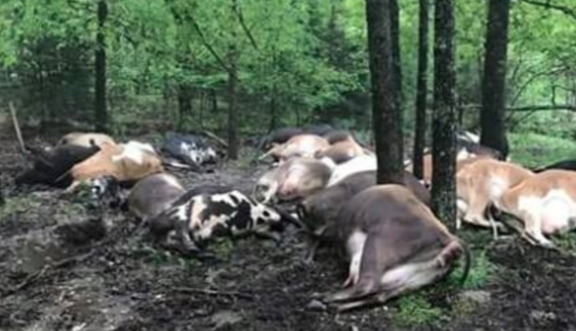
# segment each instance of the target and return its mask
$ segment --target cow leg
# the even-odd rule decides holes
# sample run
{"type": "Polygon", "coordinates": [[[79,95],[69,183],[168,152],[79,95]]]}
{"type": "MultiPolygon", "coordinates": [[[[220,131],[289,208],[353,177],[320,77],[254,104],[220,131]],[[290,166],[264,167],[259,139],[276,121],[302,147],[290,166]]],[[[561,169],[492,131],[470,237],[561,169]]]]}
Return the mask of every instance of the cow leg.
{"type": "Polygon", "coordinates": [[[355,245],[356,249],[362,241],[364,241],[359,268],[359,273],[357,274],[357,267],[355,263],[355,256],[351,257],[350,273],[348,282],[353,282],[352,286],[324,297],[324,301],[327,303],[349,301],[357,300],[379,292],[380,284],[380,278],[388,268],[408,259],[414,253],[411,247],[391,247],[390,243],[382,233],[369,234],[365,239],[360,235],[356,234],[355,241],[350,240],[348,245],[349,253],[356,253],[356,251],[351,252],[350,248],[355,245]]]}
{"type": "Polygon", "coordinates": [[[349,275],[346,281],[344,282],[343,287],[347,287],[356,284],[358,281],[360,273],[360,265],[365,244],[367,236],[364,232],[360,231],[356,231],[348,240],[347,245],[348,253],[351,258],[349,270],[349,275]]]}
{"type": "Polygon", "coordinates": [[[355,301],[336,304],[336,309],[341,312],[368,305],[381,304],[404,293],[415,290],[432,283],[446,274],[450,269],[452,262],[456,256],[455,252],[460,249],[455,242],[444,248],[442,251],[438,251],[434,254],[424,253],[429,258],[422,260],[425,256],[420,254],[410,259],[413,261],[399,266],[385,273],[380,279],[379,290],[377,294],[365,297],[355,301]]]}
{"type": "Polygon", "coordinates": [[[554,248],[555,246],[552,242],[543,235],[542,230],[542,221],[541,216],[537,213],[524,213],[524,217],[522,217],[525,223],[526,234],[530,236],[534,240],[541,246],[547,248],[554,248]]]}

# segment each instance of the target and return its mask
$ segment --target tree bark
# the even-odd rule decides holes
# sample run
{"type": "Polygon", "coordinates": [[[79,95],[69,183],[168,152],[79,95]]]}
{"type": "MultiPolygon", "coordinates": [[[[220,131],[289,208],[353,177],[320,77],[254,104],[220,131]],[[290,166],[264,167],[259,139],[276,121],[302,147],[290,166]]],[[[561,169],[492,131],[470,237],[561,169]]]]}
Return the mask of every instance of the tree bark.
{"type": "Polygon", "coordinates": [[[481,130],[481,144],[495,149],[501,152],[505,158],[508,153],[508,144],[506,136],[505,117],[505,97],[506,93],[505,89],[509,16],[510,0],[490,0],[489,3],[485,50],[484,70],[482,88],[482,107],[480,116],[481,130]]]}
{"type": "Polygon", "coordinates": [[[192,113],[192,101],[193,91],[191,86],[187,84],[178,84],[178,112],[179,110],[177,129],[182,130],[183,129],[184,119],[192,113]]]}
{"type": "Polygon", "coordinates": [[[401,108],[399,106],[399,92],[394,68],[393,39],[397,36],[392,36],[391,19],[393,9],[389,0],[366,0],[366,9],[368,29],[368,43],[372,91],[373,127],[378,166],[377,179],[378,184],[389,183],[401,183],[403,175],[403,140],[401,108]]]}
{"type": "Polygon", "coordinates": [[[432,201],[432,208],[440,219],[452,229],[455,223],[456,209],[455,199],[456,195],[455,180],[456,158],[456,139],[455,135],[456,127],[455,86],[456,81],[455,68],[455,48],[453,43],[455,32],[454,9],[454,0],[436,0],[434,18],[434,96],[433,129],[433,152],[432,201]]]}
{"type": "Polygon", "coordinates": [[[400,35],[399,12],[398,0],[390,0],[390,10],[391,32],[392,44],[393,64],[395,81],[398,91],[397,99],[398,103],[398,107],[400,107],[402,103],[401,101],[402,97],[402,73],[401,56],[400,35]]]}
{"type": "Polygon", "coordinates": [[[413,172],[416,177],[423,178],[423,153],[425,146],[427,118],[426,119],[427,93],[428,50],[429,0],[420,0],[419,25],[419,34],[417,84],[416,109],[416,118],[413,160],[413,172]]]}
{"type": "Polygon", "coordinates": [[[97,17],[98,25],[96,39],[95,64],[95,120],[96,124],[95,127],[97,131],[103,132],[107,132],[107,126],[108,118],[106,98],[106,52],[105,33],[104,29],[108,13],[108,8],[106,0],[99,0],[97,7],[97,17]]]}

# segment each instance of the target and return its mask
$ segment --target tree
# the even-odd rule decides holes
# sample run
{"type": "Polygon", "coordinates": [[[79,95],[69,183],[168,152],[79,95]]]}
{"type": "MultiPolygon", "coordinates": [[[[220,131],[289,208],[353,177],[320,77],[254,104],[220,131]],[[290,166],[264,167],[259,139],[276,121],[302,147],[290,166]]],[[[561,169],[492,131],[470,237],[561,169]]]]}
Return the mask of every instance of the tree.
{"type": "Polygon", "coordinates": [[[489,3],[485,50],[484,69],[482,85],[482,105],[480,117],[481,131],[481,144],[495,149],[501,152],[505,158],[508,153],[508,144],[506,136],[505,118],[506,88],[506,71],[508,36],[508,27],[510,7],[510,0],[490,0],[489,3]]]}
{"type": "Polygon", "coordinates": [[[432,199],[432,207],[438,217],[447,224],[455,224],[456,210],[455,200],[456,196],[455,180],[456,158],[456,140],[455,136],[456,126],[455,85],[456,84],[454,46],[455,25],[454,18],[454,0],[436,0],[434,18],[434,95],[433,118],[433,152],[432,199]]]}
{"type": "Polygon", "coordinates": [[[106,56],[105,29],[105,25],[108,13],[108,8],[106,0],[99,0],[97,7],[97,25],[98,23],[96,38],[95,63],[95,109],[96,131],[106,132],[107,127],[108,116],[107,113],[106,84],[106,56]]]}
{"type": "Polygon", "coordinates": [[[392,8],[389,0],[366,0],[366,10],[368,33],[368,41],[372,94],[373,128],[378,162],[377,182],[381,184],[386,183],[401,183],[403,175],[403,142],[401,116],[401,110],[399,106],[399,94],[394,67],[393,40],[391,22],[392,8]]]}
{"type": "Polygon", "coordinates": [[[414,141],[413,164],[413,172],[416,177],[423,178],[423,151],[425,147],[426,129],[427,84],[428,58],[428,48],[429,4],[429,0],[419,0],[419,6],[420,10],[419,15],[418,60],[417,78],[416,111],[415,137],[414,141]]]}

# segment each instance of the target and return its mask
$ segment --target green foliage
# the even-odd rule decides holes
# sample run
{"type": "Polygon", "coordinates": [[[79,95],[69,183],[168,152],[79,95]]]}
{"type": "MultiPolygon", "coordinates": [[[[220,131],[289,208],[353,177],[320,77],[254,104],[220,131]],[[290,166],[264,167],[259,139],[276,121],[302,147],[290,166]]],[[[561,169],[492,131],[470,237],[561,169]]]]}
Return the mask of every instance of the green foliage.
{"type": "Polygon", "coordinates": [[[425,296],[420,293],[413,293],[399,298],[398,303],[395,309],[393,316],[394,321],[400,325],[405,326],[420,326],[424,325],[437,326],[447,318],[447,311],[441,308],[435,307],[431,304],[425,296]]]}
{"type": "MultiPolygon", "coordinates": [[[[165,129],[177,127],[187,130],[206,128],[219,132],[226,128],[227,93],[226,88],[228,69],[233,61],[237,67],[239,78],[240,128],[247,133],[261,133],[272,126],[300,124],[311,121],[329,121],[354,130],[369,130],[369,77],[367,57],[365,7],[363,1],[347,0],[322,1],[189,0],[108,0],[109,13],[106,28],[108,83],[108,98],[114,132],[125,133],[137,126],[165,129]],[[187,113],[179,109],[182,98],[191,100],[191,110],[187,113]],[[232,10],[235,2],[240,11],[232,10]]],[[[93,68],[96,26],[96,3],[89,0],[62,0],[40,1],[6,0],[0,4],[0,80],[15,73],[9,82],[23,85],[22,102],[28,114],[46,118],[91,120],[93,104],[93,68]]],[[[572,42],[576,27],[573,18],[561,12],[532,5],[521,1],[512,5],[508,68],[508,105],[515,106],[560,103],[572,104],[575,99],[573,85],[576,45],[572,42]]],[[[458,0],[456,4],[457,90],[465,127],[477,126],[487,2],[458,0]]],[[[405,129],[412,130],[417,61],[418,1],[400,2],[400,13],[405,129]]],[[[566,138],[575,137],[574,114],[562,112],[538,112],[526,117],[525,111],[509,115],[515,133],[529,131],[566,138]]],[[[555,4],[574,9],[574,3],[569,0],[557,0],[555,4]]]]}
{"type": "Polygon", "coordinates": [[[5,204],[0,207],[0,220],[6,217],[14,214],[23,213],[32,208],[36,207],[40,203],[38,199],[37,199],[32,196],[27,197],[14,197],[5,199],[5,204]]]}
{"type": "Polygon", "coordinates": [[[534,167],[547,165],[559,161],[563,159],[572,158],[576,155],[576,142],[570,140],[545,136],[531,133],[524,133],[520,134],[509,134],[511,149],[510,159],[528,167],[534,167]]]}
{"type": "MultiPolygon", "coordinates": [[[[483,288],[491,282],[497,270],[497,266],[488,259],[484,250],[476,250],[472,252],[472,258],[470,270],[463,287],[465,289],[479,289],[483,288]]],[[[462,261],[460,267],[453,271],[448,278],[448,283],[453,286],[460,286],[463,270],[462,261]]]]}

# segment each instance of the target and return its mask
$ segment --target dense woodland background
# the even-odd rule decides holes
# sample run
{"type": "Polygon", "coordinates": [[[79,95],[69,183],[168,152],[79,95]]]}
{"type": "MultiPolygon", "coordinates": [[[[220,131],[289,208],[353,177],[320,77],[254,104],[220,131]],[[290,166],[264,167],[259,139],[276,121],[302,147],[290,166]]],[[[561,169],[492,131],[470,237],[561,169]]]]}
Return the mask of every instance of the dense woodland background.
{"type": "MultiPolygon", "coordinates": [[[[0,107],[6,110],[8,101],[15,101],[21,117],[27,120],[37,119],[44,128],[59,122],[76,121],[118,134],[130,131],[207,129],[226,136],[229,120],[243,139],[279,126],[326,122],[368,134],[370,127],[370,84],[367,48],[367,34],[364,2],[355,0],[280,0],[263,2],[258,0],[99,0],[4,0],[0,5],[0,107]]],[[[570,0],[511,0],[505,102],[509,110],[506,115],[507,128],[513,132],[529,131],[564,138],[576,137],[573,112],[576,108],[576,59],[572,56],[576,51],[576,5],[570,0]]],[[[458,118],[466,129],[478,130],[487,17],[487,0],[455,0],[457,99],[458,118]]],[[[406,137],[413,135],[418,61],[419,0],[404,0],[399,3],[403,117],[406,137]]],[[[428,89],[432,91],[432,66],[428,65],[428,89]]],[[[432,94],[428,93],[428,105],[431,109],[432,94]]],[[[429,25],[433,24],[431,7],[429,25]]],[[[433,28],[428,39],[433,42],[433,28]]],[[[427,55],[432,62],[432,50],[427,55]]]]}

